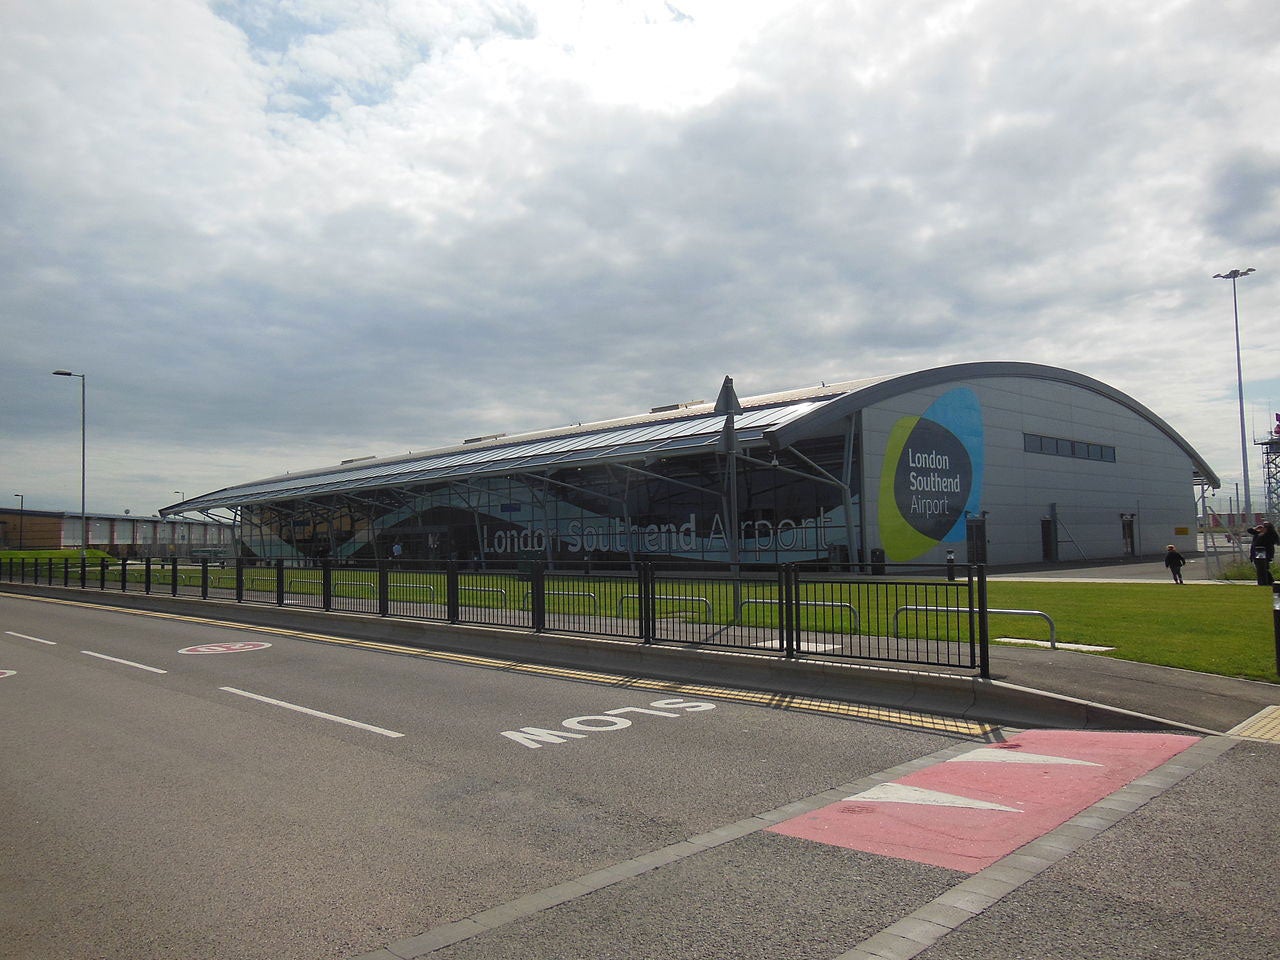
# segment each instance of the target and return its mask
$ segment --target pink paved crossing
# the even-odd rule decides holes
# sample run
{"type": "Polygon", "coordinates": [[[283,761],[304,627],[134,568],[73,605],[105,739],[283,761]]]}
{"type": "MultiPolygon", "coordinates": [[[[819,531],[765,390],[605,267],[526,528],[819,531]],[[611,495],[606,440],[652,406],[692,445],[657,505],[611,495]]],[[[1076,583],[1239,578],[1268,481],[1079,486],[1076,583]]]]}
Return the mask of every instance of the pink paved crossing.
{"type": "Polygon", "coordinates": [[[1045,730],[1020,733],[1002,743],[983,746],[770,828],[775,833],[971,873],[978,872],[1197,743],[1196,737],[1186,735],[1045,730]]]}

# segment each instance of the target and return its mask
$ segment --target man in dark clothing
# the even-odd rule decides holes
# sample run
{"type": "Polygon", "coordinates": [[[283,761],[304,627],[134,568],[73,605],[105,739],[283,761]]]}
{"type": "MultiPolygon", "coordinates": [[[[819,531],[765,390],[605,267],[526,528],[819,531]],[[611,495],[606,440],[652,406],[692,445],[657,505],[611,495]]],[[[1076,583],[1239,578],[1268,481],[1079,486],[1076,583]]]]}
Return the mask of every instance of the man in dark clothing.
{"type": "Polygon", "coordinates": [[[1250,557],[1255,566],[1258,585],[1270,586],[1275,582],[1271,573],[1270,567],[1275,555],[1275,549],[1280,539],[1272,522],[1264,522],[1250,530],[1252,537],[1250,557]]]}
{"type": "Polygon", "coordinates": [[[1182,569],[1186,562],[1182,556],[1176,549],[1174,545],[1168,545],[1164,560],[1164,565],[1170,570],[1174,583],[1179,584],[1183,584],[1182,569]]]}

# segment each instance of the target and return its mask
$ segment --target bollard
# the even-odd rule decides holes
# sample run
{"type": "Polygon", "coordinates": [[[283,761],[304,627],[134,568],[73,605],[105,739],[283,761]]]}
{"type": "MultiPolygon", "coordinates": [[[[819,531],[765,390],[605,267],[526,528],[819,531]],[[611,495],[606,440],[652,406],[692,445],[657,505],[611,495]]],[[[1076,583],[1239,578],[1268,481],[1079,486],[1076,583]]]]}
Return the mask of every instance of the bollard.
{"type": "Polygon", "coordinates": [[[946,551],[946,560],[947,580],[953,583],[956,579],[956,575],[955,566],[956,562],[954,550],[950,549],[946,551]]]}
{"type": "Polygon", "coordinates": [[[1275,645],[1276,671],[1280,675],[1280,583],[1273,583],[1273,630],[1275,645]]]}

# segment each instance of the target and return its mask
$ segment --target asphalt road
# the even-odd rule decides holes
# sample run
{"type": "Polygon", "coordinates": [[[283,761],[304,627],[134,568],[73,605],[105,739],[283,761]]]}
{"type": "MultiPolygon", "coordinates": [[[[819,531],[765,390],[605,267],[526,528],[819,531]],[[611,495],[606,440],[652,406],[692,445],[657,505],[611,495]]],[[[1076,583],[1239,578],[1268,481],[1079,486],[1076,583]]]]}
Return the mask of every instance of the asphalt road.
{"type": "MultiPolygon", "coordinates": [[[[416,957],[465,958],[851,958],[871,937],[985,876],[778,834],[767,827],[964,751],[1015,735],[998,729],[980,737],[907,723],[871,722],[578,678],[569,671],[519,672],[453,658],[302,639],[288,634],[0,595],[0,817],[6,838],[0,860],[0,958],[90,960],[416,957]],[[207,644],[270,645],[203,654],[181,651],[207,644]]],[[[1280,852],[1280,748],[1221,740],[1130,813],[1091,840],[1001,895],[966,923],[923,946],[925,957],[1280,957],[1272,872],[1280,852]]]]}

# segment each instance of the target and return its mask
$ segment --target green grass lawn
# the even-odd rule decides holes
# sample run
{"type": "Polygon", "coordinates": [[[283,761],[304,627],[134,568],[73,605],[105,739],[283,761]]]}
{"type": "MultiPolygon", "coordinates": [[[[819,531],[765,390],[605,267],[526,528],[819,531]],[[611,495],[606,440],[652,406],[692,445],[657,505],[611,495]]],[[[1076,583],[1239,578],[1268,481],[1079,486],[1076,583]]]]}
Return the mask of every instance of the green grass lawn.
{"type": "MultiPolygon", "coordinates": [[[[1057,641],[1115,647],[1106,656],[1249,679],[1278,682],[1271,590],[1251,584],[1234,583],[1144,584],[1055,583],[989,582],[988,599],[991,608],[1038,609],[1050,615],[1056,624],[1057,641]]],[[[1049,627],[1040,620],[992,614],[990,620],[991,636],[1047,639],[1049,627]]]]}

